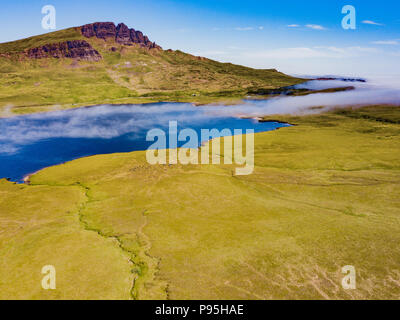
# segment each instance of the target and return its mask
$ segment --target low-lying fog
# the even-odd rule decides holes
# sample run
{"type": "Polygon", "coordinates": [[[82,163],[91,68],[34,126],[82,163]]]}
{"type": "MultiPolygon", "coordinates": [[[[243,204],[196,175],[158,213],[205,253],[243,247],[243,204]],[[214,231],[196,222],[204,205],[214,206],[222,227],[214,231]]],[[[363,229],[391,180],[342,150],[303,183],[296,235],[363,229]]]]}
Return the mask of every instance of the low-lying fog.
{"type": "MultiPolygon", "coordinates": [[[[25,154],[36,142],[57,141],[68,138],[68,144],[75,139],[96,139],[103,141],[124,136],[129,140],[138,142],[144,139],[147,131],[153,128],[166,128],[170,120],[178,121],[179,128],[209,128],[215,125],[220,127],[226,124],[226,128],[230,129],[234,125],[238,128],[243,127],[244,123],[238,123],[238,117],[253,117],[276,114],[298,114],[312,112],[321,112],[309,107],[323,106],[327,108],[354,105],[381,104],[400,104],[400,80],[393,78],[376,78],[367,82],[327,81],[310,81],[295,87],[318,90],[337,87],[354,86],[356,90],[331,93],[320,93],[303,96],[279,96],[266,100],[247,99],[240,104],[231,106],[205,106],[197,107],[187,103],[160,103],[144,105],[100,106],[4,118],[0,118],[0,167],[5,165],[5,157],[17,155],[23,147],[25,154]]],[[[2,116],[9,116],[11,111],[6,109],[2,116]]],[[[259,130],[267,130],[260,125],[259,130]]],[[[86,153],[91,154],[96,151],[86,153]]]]}
{"type": "MultiPolygon", "coordinates": [[[[337,87],[354,86],[356,90],[331,93],[320,93],[303,96],[280,96],[265,100],[246,100],[240,104],[232,106],[211,106],[195,107],[190,104],[173,103],[153,104],[141,106],[108,106],[108,105],[64,111],[59,111],[0,119],[0,152],[10,151],[12,143],[23,144],[35,140],[56,137],[112,138],[129,132],[134,133],[150,128],[169,120],[176,120],[183,125],[188,125],[214,117],[249,116],[253,117],[265,115],[290,113],[295,114],[319,111],[308,109],[311,107],[322,106],[329,108],[340,106],[374,104],[400,104],[400,80],[393,78],[372,79],[365,83],[359,82],[329,81],[310,81],[295,87],[318,90],[337,87]]],[[[10,115],[10,110],[6,110],[4,116],[10,115]]]]}

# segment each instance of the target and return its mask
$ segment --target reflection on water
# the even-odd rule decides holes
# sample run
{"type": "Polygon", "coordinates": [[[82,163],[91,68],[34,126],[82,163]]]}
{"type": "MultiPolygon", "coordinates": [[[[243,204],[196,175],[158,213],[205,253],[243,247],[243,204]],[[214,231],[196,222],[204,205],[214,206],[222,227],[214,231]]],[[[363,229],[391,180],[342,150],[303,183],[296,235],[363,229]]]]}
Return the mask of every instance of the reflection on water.
{"type": "MultiPolygon", "coordinates": [[[[331,93],[321,93],[304,96],[280,96],[266,100],[245,100],[242,104],[231,106],[212,106],[196,107],[187,103],[160,103],[144,105],[101,106],[37,114],[0,119],[0,178],[5,177],[18,182],[26,175],[45,167],[89,155],[145,150],[153,143],[144,141],[148,130],[158,128],[166,130],[170,120],[178,121],[178,129],[191,128],[197,131],[199,135],[201,129],[252,129],[256,132],[272,130],[286,125],[277,123],[262,123],[249,119],[240,119],[239,116],[254,117],[273,114],[318,112],[309,108],[315,106],[323,106],[327,108],[339,106],[367,104],[388,103],[400,104],[400,84],[393,80],[382,79],[378,82],[351,83],[357,90],[331,93]]],[[[349,85],[348,82],[332,80],[328,81],[310,81],[296,87],[318,90],[349,85]]]]}
{"type": "Polygon", "coordinates": [[[233,133],[233,129],[252,129],[256,132],[272,130],[287,125],[278,123],[260,123],[252,119],[242,119],[221,114],[212,109],[198,107],[185,103],[159,103],[146,105],[101,106],[16,117],[0,120],[0,177],[9,178],[13,181],[21,181],[24,176],[45,167],[61,163],[84,156],[139,150],[146,150],[153,142],[146,142],[147,131],[154,128],[164,129],[168,137],[168,130],[169,120],[178,121],[178,130],[186,128],[192,128],[201,136],[200,129],[230,129],[233,133]]]}

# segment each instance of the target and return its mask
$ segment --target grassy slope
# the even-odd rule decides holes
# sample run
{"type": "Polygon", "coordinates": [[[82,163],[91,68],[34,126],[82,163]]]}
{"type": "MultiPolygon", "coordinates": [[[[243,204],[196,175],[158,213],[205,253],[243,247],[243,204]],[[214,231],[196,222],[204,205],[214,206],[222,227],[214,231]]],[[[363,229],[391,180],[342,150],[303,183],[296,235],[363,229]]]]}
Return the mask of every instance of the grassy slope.
{"type": "Polygon", "coordinates": [[[6,115],[11,112],[26,113],[50,110],[56,107],[66,108],[99,103],[137,103],[163,100],[190,101],[201,103],[242,98],[246,93],[248,88],[276,88],[302,82],[303,80],[287,76],[274,70],[257,70],[231,64],[221,63],[207,59],[201,59],[179,51],[158,51],[118,45],[113,41],[106,42],[96,38],[84,38],[77,29],[72,28],[13,42],[0,44],[0,53],[12,53],[11,57],[0,57],[0,107],[6,115]],[[102,55],[104,59],[99,62],[75,62],[70,59],[52,59],[28,60],[19,58],[17,53],[27,49],[45,44],[76,39],[84,39],[91,43],[102,55]],[[117,47],[117,52],[109,51],[111,47],[117,47]],[[13,107],[11,111],[6,106],[13,107]]]}
{"type": "MultiPolygon", "coordinates": [[[[46,199],[52,198],[54,203],[76,215],[77,197],[84,202],[81,212],[82,220],[90,229],[101,230],[102,236],[91,234],[104,247],[104,236],[118,237],[122,246],[121,255],[129,253],[135,264],[134,272],[138,277],[133,292],[135,298],[232,299],[304,298],[319,299],[383,298],[398,299],[400,295],[399,276],[400,244],[400,184],[400,128],[398,123],[400,107],[371,107],[358,110],[349,110],[303,117],[280,116],[280,120],[291,122],[297,126],[256,135],[255,172],[248,176],[232,176],[232,166],[148,166],[144,152],[94,156],[46,169],[32,177],[33,186],[18,186],[3,182],[2,218],[40,234],[42,228],[35,228],[41,215],[47,218],[52,211],[46,199]],[[357,271],[357,290],[346,291],[341,288],[341,266],[354,265],[357,271]],[[57,202],[55,185],[71,185],[63,190],[73,199],[63,196],[63,207],[57,202]],[[27,213],[35,214],[35,219],[27,218],[27,213]],[[27,201],[12,201],[16,196],[27,201]],[[15,207],[21,213],[14,217],[15,207]]],[[[36,274],[39,266],[50,260],[37,253],[45,251],[58,260],[57,246],[67,246],[69,242],[46,241],[42,238],[33,238],[29,246],[18,245],[7,255],[3,251],[1,275],[13,276],[15,265],[24,269],[17,275],[36,274]],[[27,262],[34,256],[37,266],[27,262]]],[[[21,297],[20,288],[24,287],[24,296],[37,292],[37,282],[22,283],[17,276],[15,284],[1,282],[0,287],[3,297],[21,297]]],[[[115,276],[117,283],[129,283],[128,261],[120,256],[101,270],[115,276]],[[125,261],[125,272],[113,273],[115,268],[125,261]]],[[[81,297],[94,296],[104,284],[104,276],[96,271],[82,283],[81,297]]],[[[102,264],[104,258],[95,254],[73,259],[72,252],[63,251],[62,261],[78,264],[102,264]]],[[[87,251],[88,242],[78,236],[78,229],[69,239],[77,250],[87,251]]],[[[64,229],[57,223],[48,226],[47,237],[55,239],[64,229]]],[[[56,291],[63,296],[76,297],[69,286],[62,286],[56,291]]],[[[0,236],[5,239],[15,232],[11,223],[0,236]]],[[[120,297],[117,292],[108,291],[107,296],[120,297]]],[[[26,241],[30,239],[21,232],[20,239],[26,241]]],[[[62,272],[71,272],[72,266],[62,272]]]]}
{"type": "Polygon", "coordinates": [[[127,299],[131,297],[130,292],[133,282],[133,276],[129,273],[132,266],[129,262],[129,256],[120,250],[116,240],[99,237],[95,232],[85,230],[84,224],[79,221],[79,211],[87,200],[79,187],[47,186],[28,187],[24,185],[12,185],[2,180],[0,184],[0,253],[1,257],[0,268],[0,299],[127,299]],[[56,269],[57,290],[44,291],[41,287],[42,276],[41,271],[44,265],[53,265],[56,269]],[[119,276],[124,273],[124,277],[119,276]]]}

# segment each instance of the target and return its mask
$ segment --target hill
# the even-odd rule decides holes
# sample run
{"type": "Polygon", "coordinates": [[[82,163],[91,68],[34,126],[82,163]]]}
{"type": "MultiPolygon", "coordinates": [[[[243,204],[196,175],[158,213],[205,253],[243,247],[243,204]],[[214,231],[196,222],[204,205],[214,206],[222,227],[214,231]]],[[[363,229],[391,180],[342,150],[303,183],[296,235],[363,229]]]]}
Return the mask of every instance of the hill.
{"type": "Polygon", "coordinates": [[[246,95],[248,91],[278,88],[303,82],[303,79],[294,78],[272,69],[259,70],[228,63],[222,63],[205,58],[191,55],[180,51],[164,50],[141,32],[129,28],[124,24],[115,25],[111,21],[71,28],[21,40],[0,44],[0,108],[12,108],[13,112],[22,113],[48,110],[56,106],[64,108],[103,103],[136,103],[158,101],[189,101],[201,103],[240,98],[246,95]]]}
{"type": "Polygon", "coordinates": [[[306,116],[279,116],[278,120],[296,124],[283,129],[257,134],[255,142],[255,172],[248,176],[232,176],[233,165],[148,165],[144,152],[103,155],[80,159],[45,169],[32,176],[30,185],[19,185],[0,179],[0,221],[2,228],[0,235],[0,275],[8,275],[0,283],[0,299],[344,299],[398,299],[400,295],[398,262],[400,258],[400,219],[399,215],[400,167],[398,152],[400,146],[399,107],[373,106],[365,108],[353,108],[306,116]],[[42,265],[53,264],[57,270],[57,290],[42,290],[40,286],[42,265]],[[341,285],[342,278],[341,267],[353,265],[357,271],[357,290],[344,290],[341,285]]]}

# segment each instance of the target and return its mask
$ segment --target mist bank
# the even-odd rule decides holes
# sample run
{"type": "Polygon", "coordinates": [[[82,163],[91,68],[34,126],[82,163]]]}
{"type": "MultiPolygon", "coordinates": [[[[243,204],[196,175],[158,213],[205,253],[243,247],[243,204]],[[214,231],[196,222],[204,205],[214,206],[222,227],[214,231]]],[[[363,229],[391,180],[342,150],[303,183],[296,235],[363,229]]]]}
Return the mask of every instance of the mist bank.
{"type": "MultiPolygon", "coordinates": [[[[133,137],[155,127],[167,125],[170,120],[178,121],[180,125],[189,127],[205,125],[211,119],[250,117],[256,118],[269,115],[284,114],[298,115],[319,112],[333,108],[351,106],[378,104],[400,104],[400,79],[383,77],[381,78],[367,79],[367,82],[351,82],[354,90],[329,93],[317,93],[301,96],[295,96],[279,95],[266,100],[250,99],[244,100],[239,104],[222,106],[218,105],[195,106],[189,103],[158,103],[139,105],[122,105],[116,106],[106,105],[33,114],[0,119],[0,153],[14,153],[21,146],[45,139],[62,138],[110,139],[127,134],[133,137]]],[[[305,83],[294,86],[294,88],[305,88],[311,90],[321,90],[348,86],[349,82],[337,80],[312,80],[305,83]]]]}
{"type": "Polygon", "coordinates": [[[21,182],[24,177],[43,168],[91,155],[129,152],[154,148],[154,135],[157,131],[157,146],[162,138],[169,142],[168,148],[184,147],[188,148],[198,148],[207,136],[206,131],[212,131],[205,140],[212,138],[256,132],[263,132],[287,126],[287,124],[276,122],[263,123],[252,119],[243,119],[204,112],[206,109],[183,103],[159,103],[150,105],[101,106],[16,117],[0,120],[0,178],[7,178],[16,182],[21,182]],[[185,128],[185,135],[190,131],[190,141],[185,138],[179,138],[175,145],[170,142],[176,140],[177,130],[182,133],[185,128]],[[192,137],[201,137],[201,141],[192,137]],[[171,131],[171,125],[176,129],[171,131]]]}
{"type": "MultiPolygon", "coordinates": [[[[376,78],[366,79],[366,82],[352,81],[351,85],[356,89],[343,91],[327,93],[316,93],[303,96],[287,96],[283,95],[264,100],[247,100],[245,105],[232,106],[230,111],[235,110],[236,113],[244,116],[258,116],[280,114],[287,114],[298,115],[325,111],[334,108],[352,106],[360,106],[376,104],[387,104],[400,105],[400,80],[396,77],[378,77],[376,78]],[[315,107],[323,107],[316,111],[315,107]]],[[[336,80],[311,80],[305,83],[293,86],[295,89],[323,90],[333,88],[344,88],[349,86],[350,81],[336,80]]]]}

